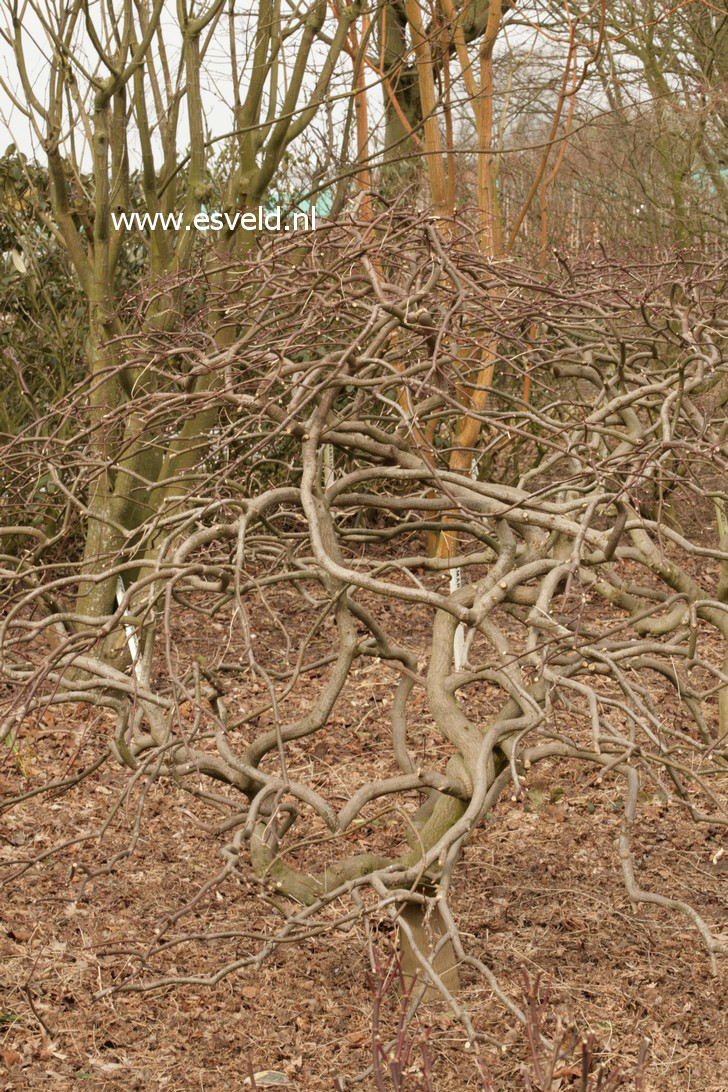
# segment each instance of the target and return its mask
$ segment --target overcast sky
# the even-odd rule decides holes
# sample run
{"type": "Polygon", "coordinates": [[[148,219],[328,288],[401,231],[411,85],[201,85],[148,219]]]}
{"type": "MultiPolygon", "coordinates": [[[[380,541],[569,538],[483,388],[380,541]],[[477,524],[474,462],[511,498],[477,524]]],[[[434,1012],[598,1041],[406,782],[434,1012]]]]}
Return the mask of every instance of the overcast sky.
{"type": "MultiPolygon", "coordinates": [[[[208,137],[228,133],[233,127],[232,109],[233,95],[231,75],[228,19],[225,13],[219,22],[203,64],[202,80],[208,137]]],[[[51,50],[39,17],[32,9],[26,9],[22,23],[22,36],[27,67],[37,96],[44,104],[47,96],[51,50]]],[[[13,143],[30,158],[45,159],[37,134],[21,111],[13,105],[9,94],[0,87],[0,154],[13,143]]],[[[516,48],[534,60],[553,52],[553,47],[526,27],[508,27],[509,17],[499,39],[498,50],[503,57],[516,48]]],[[[253,33],[255,8],[239,11],[236,23],[237,66],[244,74],[250,70],[247,53],[254,39],[253,33]]],[[[181,39],[176,20],[176,1],[168,0],[163,16],[164,39],[170,68],[174,73],[180,60],[181,39]]],[[[0,39],[0,77],[21,103],[25,102],[12,49],[7,41],[0,39]]],[[[370,130],[374,136],[370,152],[374,152],[382,121],[382,94],[374,73],[367,71],[367,80],[372,86],[368,98],[370,130]]],[[[89,70],[95,71],[95,54],[82,23],[75,36],[74,55],[83,58],[89,70]]],[[[351,60],[345,55],[340,61],[331,89],[333,96],[346,94],[351,85],[351,60]]],[[[322,44],[313,52],[307,83],[312,87],[325,48],[322,44]]],[[[81,125],[76,125],[74,134],[77,150],[85,147],[82,163],[84,171],[91,165],[81,125]]],[[[182,154],[189,140],[186,114],[182,109],[179,123],[178,149],[182,154]]],[[[135,144],[132,124],[129,151],[132,169],[140,165],[139,147],[135,144]]],[[[0,28],[11,32],[6,0],[0,0],[0,28]]],[[[334,118],[342,119],[347,103],[340,97],[333,106],[334,118]]],[[[286,57],[289,64],[293,58],[297,36],[293,35],[286,44],[286,57]]],[[[92,0],[91,11],[101,19],[100,0],[92,0]]],[[[40,0],[45,12],[53,7],[49,0],[40,0]]],[[[87,87],[87,81],[79,74],[79,88],[87,87]]],[[[292,0],[284,0],[284,9],[292,10],[292,0]]],[[[120,0],[115,1],[116,10],[123,8],[120,0]]],[[[150,100],[150,118],[154,111],[150,100]]]]}

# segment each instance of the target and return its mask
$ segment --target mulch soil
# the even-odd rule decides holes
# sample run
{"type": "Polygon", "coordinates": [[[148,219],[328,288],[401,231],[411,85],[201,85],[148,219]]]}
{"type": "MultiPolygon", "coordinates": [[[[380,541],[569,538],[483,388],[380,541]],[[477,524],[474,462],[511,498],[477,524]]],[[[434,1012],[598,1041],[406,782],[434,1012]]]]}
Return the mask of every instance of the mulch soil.
{"type": "MultiPolygon", "coordinates": [[[[363,925],[325,933],[295,946],[281,946],[264,963],[229,974],[214,985],[181,985],[137,993],[96,994],[107,987],[170,975],[205,976],[257,949],[282,923],[279,905],[251,876],[233,876],[208,890],[188,913],[166,928],[163,944],[155,944],[156,931],[171,912],[181,909],[222,866],[220,850],[231,837],[211,830],[224,816],[164,779],[147,788],[134,851],[79,891],[84,872],[129,846],[144,788],[134,783],[103,837],[67,845],[15,876],[21,865],[57,845],[100,830],[131,776],[110,760],[87,780],[63,794],[37,796],[5,813],[0,828],[0,875],[4,880],[0,919],[0,1089],[244,1089],[250,1069],[285,1074],[289,1088],[303,1092],[337,1088],[376,1089],[372,1075],[356,1080],[372,1060],[373,989],[363,925]]],[[[466,848],[451,901],[467,949],[487,964],[514,1001],[523,1005],[525,984],[539,977],[545,1032],[555,1036],[560,1025],[594,1038],[598,1064],[630,1077],[643,1041],[649,1042],[644,1089],[706,1092],[728,1090],[728,1041],[725,960],[714,977],[707,954],[690,920],[654,906],[629,904],[616,849],[625,791],[620,779],[572,762],[553,763],[530,770],[519,798],[506,793],[466,848]]],[[[290,747],[290,776],[311,785],[340,807],[353,787],[372,777],[395,773],[387,719],[397,674],[384,663],[370,660],[357,667],[324,735],[290,747]]],[[[690,901],[716,933],[728,933],[728,873],[716,852],[728,841],[724,828],[696,823],[656,787],[645,784],[633,848],[642,887],[690,901]]],[[[18,753],[4,756],[0,779],[2,795],[13,796],[79,769],[102,751],[113,724],[109,715],[87,706],[51,709],[25,726],[18,753]]],[[[411,1092],[423,1087],[423,1069],[431,1069],[431,1088],[456,1091],[482,1087],[461,1026],[441,1002],[424,1006],[412,1034],[411,1070],[400,1087],[411,1092]]],[[[524,1089],[523,1070],[535,1074],[529,1044],[481,978],[463,969],[460,996],[477,1030],[493,1037],[480,1051],[497,1090],[524,1089]]],[[[320,867],[344,851],[402,849],[403,823],[379,801],[365,811],[372,821],[339,844],[302,847],[294,859],[300,867],[320,867]]],[[[280,667],[311,619],[293,592],[284,590],[254,620],[255,640],[280,667]]],[[[211,666],[240,661],[240,649],[226,618],[205,623],[190,614],[175,620],[179,663],[201,657],[211,666]]],[[[442,769],[449,753],[429,722],[423,690],[413,691],[411,746],[428,764],[442,769]]],[[[387,607],[386,626],[426,654],[429,620],[394,602],[387,607]]],[[[225,673],[228,708],[238,716],[262,697],[242,669],[225,673]]],[[[284,706],[291,718],[307,709],[330,668],[306,674],[284,706]]],[[[471,716],[486,716],[498,707],[499,692],[483,687],[467,699],[471,716]]],[[[384,1032],[397,1032],[398,998],[393,988],[380,999],[384,1032]]],[[[651,678],[666,718],[681,715],[667,686],[651,678]]],[[[386,962],[395,936],[381,920],[373,939],[386,962]]],[[[574,1067],[564,1062],[556,1088],[579,1087],[574,1067]]],[[[324,651],[334,630],[326,626],[308,654],[324,651]]],[[[240,738],[251,738],[270,722],[265,713],[240,738]]],[[[181,715],[192,723],[195,710],[182,706],[181,715]]],[[[413,814],[415,797],[399,806],[413,814]]]]}

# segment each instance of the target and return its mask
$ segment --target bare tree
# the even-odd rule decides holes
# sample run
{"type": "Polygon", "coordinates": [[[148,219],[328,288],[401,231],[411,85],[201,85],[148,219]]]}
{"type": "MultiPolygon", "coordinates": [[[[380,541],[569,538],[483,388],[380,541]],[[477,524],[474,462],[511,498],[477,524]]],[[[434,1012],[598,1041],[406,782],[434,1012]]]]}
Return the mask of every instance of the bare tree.
{"type": "MultiPolygon", "coordinates": [[[[487,1037],[461,1001],[459,971],[478,974],[515,1021],[530,1029],[534,1057],[547,1056],[537,1009],[511,996],[460,933],[452,899],[467,843],[505,794],[519,799],[535,773],[578,762],[623,786],[624,809],[617,851],[630,901],[656,905],[693,924],[715,969],[727,939],[690,901],[641,885],[632,848],[647,785],[699,823],[725,826],[728,758],[727,260],[663,246],[647,254],[582,247],[583,233],[552,252],[563,179],[584,185],[579,156],[598,180],[604,156],[593,121],[593,99],[578,113],[577,94],[623,90],[603,79],[617,47],[604,7],[546,9],[533,32],[557,41],[546,68],[547,105],[514,137],[498,75],[506,5],[386,5],[377,11],[262,1],[252,15],[235,3],[35,4],[4,0],[20,88],[3,86],[44,147],[51,203],[42,202],[43,168],[16,158],[37,231],[27,249],[51,244],[86,311],[86,343],[58,396],[37,400],[23,377],[38,374],[26,306],[9,359],[22,414],[3,430],[0,485],[12,515],[1,530],[0,733],[7,762],[17,758],[30,717],[83,702],[103,712],[107,729],[90,764],[49,783],[26,785],[3,806],[89,784],[107,761],[129,774],[101,832],[124,810],[132,816],[127,844],[73,868],[77,899],[136,852],[150,787],[163,780],[212,816],[221,865],[183,905],[162,907],[154,934],[130,944],[128,977],[100,984],[99,995],[193,982],[211,984],[305,938],[391,923],[402,941],[403,1036],[424,999],[442,995],[460,1022],[478,1074],[487,1037]],[[166,961],[178,945],[204,940],[189,921],[205,897],[234,881],[270,901],[281,925],[266,936],[242,929],[238,957],[200,974],[177,974],[166,961]],[[214,244],[193,231],[201,206],[240,215],[277,196],[290,177],[337,189],[334,217],[308,233],[262,236],[256,229],[221,232],[214,244]],[[389,691],[378,710],[376,753],[344,778],[316,767],[317,746],[342,747],[338,712],[373,671],[389,691]],[[211,131],[211,57],[222,42],[232,130],[211,131]],[[38,85],[25,44],[31,14],[46,43],[49,80],[38,85]],[[208,659],[184,637],[208,627],[221,637],[208,659]],[[371,78],[383,97],[385,144],[377,150],[371,78]],[[131,210],[167,218],[134,233],[120,215],[131,210]],[[44,481],[43,508],[23,518],[21,498],[44,481]],[[290,165],[306,139],[322,163],[290,165]],[[457,209],[457,193],[470,193],[474,207],[457,209]]],[[[689,219],[661,159],[677,239],[689,219]]],[[[662,17],[635,28],[633,51],[667,33],[662,17]]],[[[43,861],[46,850],[10,871],[12,882],[43,861]]],[[[691,151],[714,148],[714,118],[691,151]]],[[[527,65],[511,58],[503,68],[529,79],[527,65]]],[[[656,140],[670,150],[659,107],[656,140]]]]}
{"type": "MultiPolygon", "coordinates": [[[[175,278],[199,263],[194,220],[214,192],[208,163],[221,135],[208,136],[203,68],[207,52],[227,36],[229,65],[225,80],[233,99],[230,164],[222,184],[222,210],[234,217],[260,205],[288,148],[309,126],[324,98],[356,9],[351,7],[336,21],[330,37],[323,32],[327,9],[323,1],[282,16],[280,8],[263,1],[254,15],[218,0],[198,9],[158,0],[152,5],[61,4],[54,8],[8,0],[4,38],[13,48],[20,90],[4,85],[5,94],[26,119],[47,157],[50,180],[50,227],[70,255],[88,304],[88,372],[94,378],[89,389],[93,443],[100,466],[109,466],[94,479],[87,504],[86,568],[90,578],[136,527],[151,491],[156,505],[164,504],[175,478],[197,463],[202,439],[213,420],[205,411],[188,419],[179,435],[150,441],[139,429],[135,413],[127,414],[120,432],[107,427],[108,414],[148,392],[144,366],[130,367],[123,360],[130,336],[147,328],[167,333],[176,310],[174,291],[155,293],[138,326],[133,315],[123,325],[118,307],[124,290],[122,258],[129,228],[117,218],[132,208],[161,217],[142,236],[150,278],[175,278]],[[30,13],[46,45],[46,86],[34,84],[24,25],[30,13]],[[129,155],[141,154],[141,183],[132,190],[129,155]],[[249,24],[244,57],[238,57],[241,26],[249,24]]],[[[115,600],[116,582],[90,580],[80,591],[79,609],[90,614],[105,613],[115,600]]],[[[255,242],[254,230],[227,231],[210,264],[244,254],[255,242]]],[[[195,384],[201,403],[212,378],[205,374],[195,384]]],[[[235,331],[218,323],[216,337],[231,340],[235,331]]]]}
{"type": "MultiPolygon", "coordinates": [[[[714,961],[726,943],[687,901],[641,887],[631,850],[643,784],[655,784],[698,822],[727,823],[721,796],[728,727],[728,557],[724,521],[726,365],[724,304],[716,293],[725,271],[681,262],[571,265],[548,283],[511,262],[491,263],[455,223],[443,234],[395,209],[368,220],[329,226],[310,240],[271,245],[218,280],[214,312],[245,332],[219,348],[205,319],[188,321],[182,335],[138,334],[131,353],[155,380],[146,394],[112,413],[110,426],[122,431],[132,411],[153,436],[200,414],[199,398],[169,361],[220,379],[206,388],[204,410],[222,423],[219,438],[165,508],[152,510],[137,531],[141,542],[160,542],[153,558],[132,566],[121,551],[107,559],[95,579],[125,577],[127,589],[118,608],[94,618],[72,607],[86,574],[83,563],[59,574],[50,560],[55,542],[32,534],[28,548],[7,564],[8,606],[1,634],[7,698],[3,734],[13,740],[26,716],[49,706],[82,700],[113,711],[117,724],[107,746],[140,790],[160,776],[225,812],[224,865],[197,898],[232,876],[251,877],[289,906],[279,933],[207,977],[137,974],[114,989],[143,990],[171,982],[210,981],[258,962],[282,943],[387,915],[399,923],[410,963],[424,974],[413,1008],[429,985],[448,998],[476,1054],[483,1037],[457,999],[456,963],[479,972],[517,1020],[526,1018],[482,962],[467,952],[448,902],[467,839],[504,792],[519,795],[540,763],[578,760],[624,783],[625,808],[618,853],[631,901],[655,903],[691,920],[714,961]],[[298,756],[322,736],[331,739],[334,710],[365,664],[392,667],[390,769],[367,777],[336,804],[324,779],[307,782],[298,756]],[[485,435],[470,470],[453,469],[448,444],[432,455],[411,442],[433,416],[450,445],[458,443],[462,359],[447,344],[481,352],[498,330],[497,384],[490,391],[485,435]],[[223,622],[241,656],[204,663],[184,656],[177,636],[183,619],[223,622]],[[280,634],[281,653],[255,637],[259,620],[285,593],[299,602],[300,630],[280,634]],[[410,701],[421,687],[445,758],[423,763],[413,750],[410,701]],[[661,520],[658,501],[666,489],[702,511],[708,537],[692,538],[661,520]],[[390,603],[403,603],[430,635],[426,659],[387,620],[390,603]],[[117,669],[96,652],[117,631],[137,649],[133,673],[117,669]],[[421,550],[422,534],[439,526],[457,536],[458,556],[442,559],[421,550]],[[367,824],[384,811],[396,819],[387,851],[367,849],[367,824]],[[403,383],[416,392],[416,419],[407,416],[395,394],[403,383]],[[298,687],[317,679],[309,711],[296,715],[298,687]],[[452,668],[457,626],[467,631],[464,665],[452,668]],[[337,475],[322,484],[323,449],[336,451],[337,475]],[[534,397],[525,404],[519,394],[526,361],[533,375],[534,397]],[[679,723],[661,714],[665,687],[680,711],[679,723]],[[466,575],[458,591],[446,584],[453,563],[466,575]],[[313,851],[327,858],[324,869],[306,864],[313,851]],[[246,686],[228,698],[231,675],[246,686]],[[534,322],[542,332],[535,346],[527,334],[534,322]]],[[[85,511],[86,482],[101,473],[97,444],[74,450],[54,442],[50,419],[28,448],[48,465],[77,520],[85,511]]],[[[147,952],[166,950],[167,937],[198,899],[163,918],[147,952]]],[[[98,868],[116,868],[118,853],[98,868]]]]}

